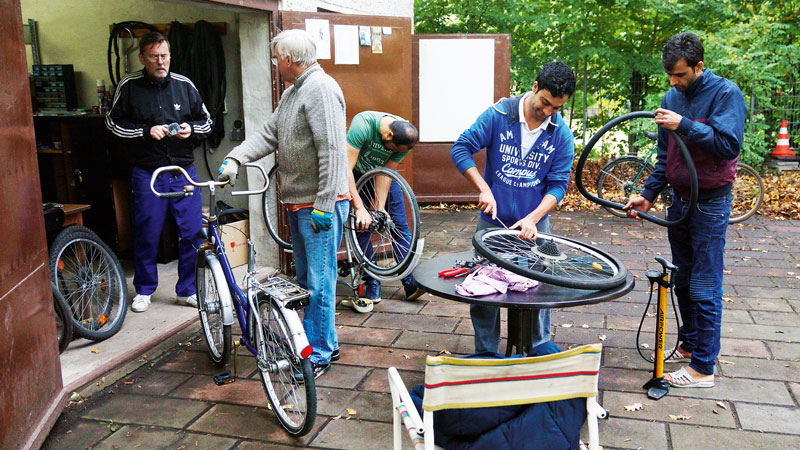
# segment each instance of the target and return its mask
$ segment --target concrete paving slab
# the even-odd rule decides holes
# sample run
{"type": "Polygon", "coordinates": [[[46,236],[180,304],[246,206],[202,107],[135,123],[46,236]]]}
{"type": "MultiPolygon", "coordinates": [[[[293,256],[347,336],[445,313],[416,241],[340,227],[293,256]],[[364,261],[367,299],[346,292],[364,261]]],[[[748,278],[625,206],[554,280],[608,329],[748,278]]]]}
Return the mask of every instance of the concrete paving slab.
{"type": "MultiPolygon", "coordinates": [[[[664,423],[639,420],[633,420],[614,416],[599,422],[599,433],[601,445],[605,448],[666,450],[669,448],[666,433],[666,428],[664,423]]],[[[588,433],[582,434],[584,442],[588,442],[588,433]]]]}
{"type": "Polygon", "coordinates": [[[687,425],[670,424],[669,429],[672,445],[674,449],[719,448],[722,443],[727,443],[731,448],[748,449],[787,449],[800,448],[800,437],[788,435],[769,434],[757,432],[727,429],[720,429],[687,425]]]}
{"type": "Polygon", "coordinates": [[[312,446],[319,446],[324,448],[361,450],[366,449],[387,449],[392,448],[392,424],[368,421],[339,419],[330,421],[327,425],[312,442],[312,446]]]}
{"type": "Polygon", "coordinates": [[[743,429],[768,432],[774,432],[800,435],[800,427],[797,426],[800,422],[800,411],[796,408],[791,408],[758,404],[759,405],[742,403],[737,405],[737,413],[743,429]]]}
{"type": "Polygon", "coordinates": [[[123,394],[117,394],[110,396],[104,403],[99,404],[83,413],[82,417],[86,419],[93,419],[110,422],[149,425],[157,425],[178,428],[185,426],[201,413],[208,409],[211,405],[205,402],[170,398],[159,396],[151,396],[123,394]]]}

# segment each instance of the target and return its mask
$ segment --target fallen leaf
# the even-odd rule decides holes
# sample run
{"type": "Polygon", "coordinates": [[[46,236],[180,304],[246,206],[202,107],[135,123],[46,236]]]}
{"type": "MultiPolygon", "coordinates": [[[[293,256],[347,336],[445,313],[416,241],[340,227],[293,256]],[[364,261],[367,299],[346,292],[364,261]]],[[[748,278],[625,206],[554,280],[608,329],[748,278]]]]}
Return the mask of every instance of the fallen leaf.
{"type": "Polygon", "coordinates": [[[671,419],[680,421],[687,420],[691,419],[692,416],[686,415],[680,414],[682,415],[669,415],[669,416],[671,419]]]}
{"type": "Polygon", "coordinates": [[[337,312],[336,311],[335,316],[339,316],[343,313],[340,312],[337,312]]]}
{"type": "Polygon", "coordinates": [[[735,301],[732,298],[728,297],[722,297],[722,300],[725,302],[732,303],[735,301]]]}
{"type": "Polygon", "coordinates": [[[737,363],[721,359],[719,359],[719,362],[722,364],[730,365],[734,365],[737,363]]]}
{"type": "Polygon", "coordinates": [[[624,409],[628,411],[637,411],[643,409],[643,407],[642,403],[635,403],[633,404],[624,406],[624,409]]]}
{"type": "Polygon", "coordinates": [[[639,345],[641,346],[641,347],[646,349],[650,347],[649,344],[645,343],[643,343],[639,345]]]}
{"type": "Polygon", "coordinates": [[[716,409],[712,409],[712,413],[716,414],[720,414],[719,413],[716,409]]]}
{"type": "Polygon", "coordinates": [[[440,355],[444,354],[449,355],[452,353],[446,349],[443,349],[438,352],[439,356],[440,355]]]}
{"type": "Polygon", "coordinates": [[[589,327],[589,325],[587,324],[583,324],[581,327],[585,329],[588,329],[589,327]]]}
{"type": "Polygon", "coordinates": [[[573,326],[572,324],[566,323],[562,325],[562,327],[567,328],[569,328],[573,326]]]}
{"type": "Polygon", "coordinates": [[[607,336],[605,335],[599,335],[598,338],[600,341],[605,341],[607,338],[607,336]]]}
{"type": "Polygon", "coordinates": [[[403,353],[403,357],[407,360],[411,358],[407,355],[405,354],[404,354],[403,353]]]}
{"type": "Polygon", "coordinates": [[[99,354],[101,352],[98,349],[93,347],[91,350],[91,352],[95,354],[99,354]]]}
{"type": "Polygon", "coordinates": [[[716,405],[723,409],[727,409],[726,405],[722,401],[718,401],[717,400],[716,405]]]}
{"type": "Polygon", "coordinates": [[[346,408],[346,413],[349,415],[356,415],[358,414],[357,410],[350,408],[346,408]]]}

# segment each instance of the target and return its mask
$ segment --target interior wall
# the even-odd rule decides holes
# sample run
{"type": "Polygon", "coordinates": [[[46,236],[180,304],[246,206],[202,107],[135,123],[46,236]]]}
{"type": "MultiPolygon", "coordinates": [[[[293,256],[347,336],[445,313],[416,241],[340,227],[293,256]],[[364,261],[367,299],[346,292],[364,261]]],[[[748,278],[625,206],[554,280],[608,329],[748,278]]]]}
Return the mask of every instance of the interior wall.
{"type": "MultiPolygon", "coordinates": [[[[96,104],[96,80],[101,79],[105,81],[106,89],[112,91],[107,65],[107,54],[110,24],[133,20],[149,23],[167,23],[176,20],[186,23],[193,23],[199,20],[227,23],[227,33],[221,37],[226,57],[226,71],[227,85],[225,125],[226,135],[218,148],[209,155],[209,166],[214,174],[225,155],[239,143],[230,141],[230,133],[234,119],[243,119],[241,71],[238,14],[214,8],[205,8],[183,3],[175,4],[149,0],[21,0],[23,23],[32,18],[38,22],[41,58],[44,64],[70,64],[74,65],[79,107],[89,107],[96,104]]],[[[195,161],[201,181],[209,179],[210,175],[206,169],[202,148],[196,148],[195,161]]],[[[224,188],[218,198],[236,207],[247,208],[247,199],[242,197],[231,197],[224,188]]],[[[129,53],[130,71],[140,70],[138,47],[129,53]]],[[[29,69],[32,59],[29,46],[26,46],[29,69]]],[[[128,44],[126,39],[120,45],[128,44]]]]}

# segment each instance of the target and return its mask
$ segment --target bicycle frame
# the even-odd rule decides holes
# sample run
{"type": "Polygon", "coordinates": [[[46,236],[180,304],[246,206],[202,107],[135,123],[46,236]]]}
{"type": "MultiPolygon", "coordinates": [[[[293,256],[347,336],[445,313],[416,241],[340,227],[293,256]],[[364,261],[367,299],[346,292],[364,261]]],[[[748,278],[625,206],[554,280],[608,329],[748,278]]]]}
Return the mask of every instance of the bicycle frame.
{"type": "MultiPolygon", "coordinates": [[[[206,240],[197,252],[212,251],[219,261],[229,292],[219,292],[222,308],[224,325],[233,325],[232,308],[235,308],[238,322],[242,331],[241,344],[255,355],[260,355],[250,340],[251,332],[249,325],[252,319],[257,331],[263,339],[262,323],[254,302],[257,283],[255,279],[255,254],[253,242],[248,238],[248,246],[250,255],[247,272],[243,278],[246,294],[237,284],[221,238],[215,209],[216,187],[229,183],[210,181],[203,183],[194,182],[180,166],[167,166],[155,170],[151,180],[151,190],[160,197],[172,198],[193,195],[194,187],[206,187],[209,191],[209,203],[212,208],[209,214],[206,240]],[[192,185],[185,187],[184,192],[157,193],[154,188],[154,183],[159,173],[167,170],[179,170],[192,185]]],[[[276,299],[275,304],[282,309],[292,338],[295,354],[304,359],[311,355],[312,349],[308,342],[303,326],[296,312],[289,313],[283,301],[276,299]]],[[[265,181],[264,187],[257,191],[235,191],[230,194],[234,196],[261,194],[268,189],[269,182],[266,171],[257,164],[248,163],[244,165],[256,168],[261,171],[265,181]]]]}

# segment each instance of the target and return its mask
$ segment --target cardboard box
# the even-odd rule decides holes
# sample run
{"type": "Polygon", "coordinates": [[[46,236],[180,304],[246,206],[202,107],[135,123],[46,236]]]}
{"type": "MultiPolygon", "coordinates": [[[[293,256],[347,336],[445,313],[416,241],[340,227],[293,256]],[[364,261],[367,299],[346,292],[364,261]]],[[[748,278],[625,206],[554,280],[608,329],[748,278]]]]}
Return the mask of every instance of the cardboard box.
{"type": "Polygon", "coordinates": [[[219,226],[220,238],[224,244],[225,252],[232,268],[247,264],[249,255],[248,252],[247,238],[249,237],[249,220],[243,220],[219,226]]]}

